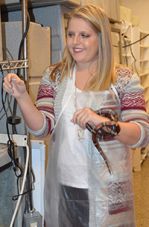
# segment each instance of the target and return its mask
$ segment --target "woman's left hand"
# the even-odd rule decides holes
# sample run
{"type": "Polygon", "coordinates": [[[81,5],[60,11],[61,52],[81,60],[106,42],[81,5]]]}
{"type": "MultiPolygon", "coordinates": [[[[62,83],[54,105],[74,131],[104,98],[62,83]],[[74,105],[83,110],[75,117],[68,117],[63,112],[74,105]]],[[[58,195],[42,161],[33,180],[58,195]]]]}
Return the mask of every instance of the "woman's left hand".
{"type": "Polygon", "coordinates": [[[96,126],[100,123],[102,122],[109,121],[109,119],[105,117],[103,117],[99,115],[91,109],[89,108],[82,108],[84,109],[77,110],[74,114],[72,120],[72,121],[74,124],[78,124],[81,128],[85,129],[87,123],[94,127],[95,126],[96,126]]]}

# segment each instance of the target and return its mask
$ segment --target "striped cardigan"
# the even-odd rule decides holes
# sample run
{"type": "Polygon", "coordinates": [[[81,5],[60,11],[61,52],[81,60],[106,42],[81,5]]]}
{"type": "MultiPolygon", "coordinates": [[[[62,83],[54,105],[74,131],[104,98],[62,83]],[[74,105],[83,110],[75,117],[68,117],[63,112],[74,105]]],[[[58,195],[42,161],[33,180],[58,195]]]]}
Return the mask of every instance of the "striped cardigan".
{"type": "MultiPolygon", "coordinates": [[[[130,121],[138,124],[141,130],[141,135],[140,139],[137,143],[132,146],[133,148],[138,147],[142,147],[146,146],[149,142],[149,116],[146,111],[144,95],[144,90],[140,83],[139,77],[135,74],[133,74],[131,70],[127,68],[123,67],[116,67],[116,74],[117,78],[116,83],[112,86],[119,100],[121,112],[121,119],[119,120],[126,122],[130,121]]],[[[65,91],[67,82],[67,77],[60,83],[60,76],[61,76],[59,71],[57,72],[56,81],[53,81],[50,77],[50,73],[53,68],[51,65],[44,73],[40,84],[37,98],[36,103],[37,108],[41,111],[44,117],[44,124],[41,130],[35,131],[30,130],[30,132],[36,136],[45,136],[53,131],[60,112],[62,99],[65,91]]]]}

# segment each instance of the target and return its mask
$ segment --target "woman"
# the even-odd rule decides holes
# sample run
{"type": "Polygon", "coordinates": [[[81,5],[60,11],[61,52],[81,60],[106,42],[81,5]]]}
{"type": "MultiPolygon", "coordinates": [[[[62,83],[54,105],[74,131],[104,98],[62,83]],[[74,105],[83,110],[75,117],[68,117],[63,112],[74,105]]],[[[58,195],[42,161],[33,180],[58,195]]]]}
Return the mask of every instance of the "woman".
{"type": "Polygon", "coordinates": [[[145,104],[143,90],[139,82],[139,78],[128,69],[123,67],[114,67],[109,21],[103,10],[96,6],[92,5],[86,5],[75,9],[70,15],[68,20],[67,35],[67,43],[62,62],[47,69],[44,74],[39,89],[36,106],[32,102],[27,92],[23,81],[16,74],[8,74],[4,80],[4,87],[7,92],[12,94],[16,98],[28,128],[36,136],[44,136],[51,132],[51,139],[48,164],[45,185],[45,221],[47,227],[105,227],[110,226],[117,227],[124,226],[131,227],[135,226],[133,200],[130,151],[131,148],[146,146],[149,141],[149,121],[148,116],[145,110],[145,104]]]}

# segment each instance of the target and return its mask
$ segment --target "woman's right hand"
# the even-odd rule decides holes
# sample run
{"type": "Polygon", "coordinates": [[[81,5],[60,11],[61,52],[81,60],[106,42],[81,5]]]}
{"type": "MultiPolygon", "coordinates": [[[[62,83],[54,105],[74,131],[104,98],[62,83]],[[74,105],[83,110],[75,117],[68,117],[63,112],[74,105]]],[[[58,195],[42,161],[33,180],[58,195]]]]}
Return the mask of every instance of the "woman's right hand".
{"type": "Polygon", "coordinates": [[[27,91],[26,88],[24,81],[19,78],[16,74],[11,73],[7,74],[4,78],[3,87],[6,92],[13,96],[17,99],[21,98],[27,91]]]}

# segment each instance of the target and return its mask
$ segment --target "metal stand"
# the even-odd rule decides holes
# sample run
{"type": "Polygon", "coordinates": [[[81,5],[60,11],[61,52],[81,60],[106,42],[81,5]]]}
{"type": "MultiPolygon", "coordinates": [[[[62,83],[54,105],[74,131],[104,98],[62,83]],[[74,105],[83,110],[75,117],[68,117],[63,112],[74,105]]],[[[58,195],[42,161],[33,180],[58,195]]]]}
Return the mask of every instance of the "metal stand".
{"type": "MultiPolygon", "coordinates": [[[[8,70],[23,69],[23,75],[25,82],[26,80],[27,91],[29,86],[28,77],[28,69],[27,50],[27,38],[25,37],[23,41],[23,49],[21,58],[24,60],[17,59],[19,60],[7,61],[2,61],[0,62],[1,68],[4,71],[8,70]]],[[[26,188],[25,190],[30,192],[24,196],[26,196],[25,202],[26,208],[26,212],[30,213],[31,212],[34,210],[33,208],[32,193],[32,167],[31,152],[29,152],[29,156],[26,156],[26,152],[24,149],[24,157],[25,161],[27,158],[29,162],[28,167],[26,174],[26,182],[23,182],[26,188]]],[[[27,146],[30,151],[31,151],[30,138],[29,134],[24,136],[20,135],[15,135],[13,134],[12,136],[15,141],[17,146],[21,146],[25,148],[27,146]],[[22,138],[26,145],[25,147],[23,144],[18,143],[22,138]]],[[[24,35],[26,30],[28,13],[28,0],[23,0],[21,1],[22,9],[21,7],[22,13],[22,34],[24,35]]],[[[0,134],[0,140],[2,140],[2,142],[7,141],[7,135],[0,134]]],[[[12,223],[13,223],[16,215],[16,213],[14,214],[12,223]]],[[[20,192],[23,193],[23,192],[24,191],[20,192]]]]}

